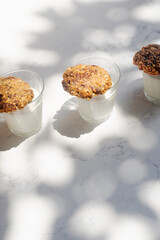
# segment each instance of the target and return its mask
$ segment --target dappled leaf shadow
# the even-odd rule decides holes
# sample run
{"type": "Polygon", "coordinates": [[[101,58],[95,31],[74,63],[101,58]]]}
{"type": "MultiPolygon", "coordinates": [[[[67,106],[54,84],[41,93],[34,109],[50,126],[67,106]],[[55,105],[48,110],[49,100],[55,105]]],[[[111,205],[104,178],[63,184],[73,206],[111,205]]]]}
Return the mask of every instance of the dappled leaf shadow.
{"type": "MultiPolygon", "coordinates": [[[[108,135],[106,130],[106,137],[99,142],[97,151],[94,154],[94,148],[87,157],[82,149],[77,151],[71,141],[69,148],[67,140],[65,144],[63,136],[74,138],[78,141],[80,136],[93,131],[96,126],[90,125],[81,118],[78,112],[74,100],[70,99],[57,111],[52,123],[53,127],[61,136],[63,140],[61,142],[56,139],[57,135],[50,139],[50,132],[49,123],[42,133],[28,148],[28,159],[31,159],[29,167],[40,167],[42,158],[45,157],[44,169],[48,158],[52,161],[52,154],[57,146],[63,154],[66,161],[66,154],[74,162],[75,170],[73,179],[69,183],[59,186],[41,181],[40,174],[36,189],[33,188],[31,193],[36,194],[42,199],[49,198],[51,203],[54,199],[61,210],[61,213],[50,226],[50,232],[45,232],[43,240],[85,240],[90,239],[95,240],[110,239],[107,235],[107,229],[98,232],[97,236],[89,235],[96,227],[97,220],[100,225],[103,219],[96,219],[88,207],[87,212],[88,234],[82,236],[83,230],[85,223],[85,216],[75,222],[81,231],[73,234],[70,220],[81,207],[89,202],[95,202],[99,205],[104,204],[108,204],[113,210],[118,220],[124,215],[147,218],[147,222],[153,223],[152,228],[160,223],[156,214],[151,208],[139,200],[137,192],[142,184],[153,180],[160,181],[159,146],[159,142],[150,149],[143,149],[139,151],[131,146],[127,139],[134,130],[134,128],[130,128],[131,132],[121,137],[108,135]],[[39,159],[39,146],[43,146],[48,146],[45,156],[39,159]],[[124,164],[132,159],[133,160],[131,165],[124,164]],[[126,169],[126,171],[120,172],[120,169],[126,169]],[[61,202],[64,208],[61,209],[61,202]],[[145,173],[143,169],[148,169],[145,173]]],[[[61,73],[74,61],[78,62],[83,54],[88,56],[102,52],[105,56],[117,54],[117,56],[124,51],[128,52],[137,50],[145,43],[159,36],[159,22],[154,24],[148,21],[141,21],[133,17],[131,11],[141,5],[147,6],[145,0],[139,1],[123,0],[119,1],[74,1],[75,11],[69,15],[59,14],[49,6],[41,12],[37,11],[36,16],[49,21],[54,25],[48,30],[37,33],[27,32],[25,39],[29,38],[29,44],[25,47],[33,50],[32,53],[43,50],[37,59],[34,64],[28,56],[28,54],[23,64],[19,63],[19,67],[25,69],[30,69],[38,72],[46,82],[52,75],[61,73]],[[47,65],[47,55],[45,50],[55,55],[55,62],[51,62],[47,65]],[[134,31],[134,34],[130,33],[130,29],[134,31]],[[127,43],[126,38],[130,40],[127,43]]],[[[157,124],[159,120],[159,111],[157,107],[145,100],[142,91],[142,85],[136,81],[131,83],[123,78],[121,87],[118,94],[120,96],[117,102],[118,107],[124,114],[124,116],[130,115],[140,120],[141,124],[156,130],[157,124]],[[151,120],[156,119],[157,123],[153,126],[147,123],[151,120]]],[[[8,129],[5,123],[0,123],[0,150],[3,151],[17,146],[25,140],[14,136],[8,129]]],[[[0,239],[4,240],[8,226],[3,226],[3,222],[8,223],[10,215],[7,210],[9,209],[8,202],[12,203],[12,198],[7,201],[4,196],[0,196],[3,200],[0,204],[2,211],[0,219],[0,239]]],[[[123,67],[122,71],[127,71],[127,65],[121,64],[121,58],[117,64],[123,67]]],[[[44,106],[51,109],[53,100],[49,98],[51,106],[44,106]]],[[[84,144],[92,139],[84,139],[84,144]]],[[[160,135],[157,130],[157,140],[160,135]]],[[[56,90],[56,86],[53,90],[53,95],[56,90]]],[[[148,0],[147,4],[153,1],[148,0]]],[[[5,192],[6,197],[9,193],[5,192]]]]}
{"type": "MultiPolygon", "coordinates": [[[[61,206],[66,206],[61,213],[61,217],[58,218],[56,222],[53,230],[48,233],[50,240],[54,239],[59,240],[65,238],[65,236],[72,240],[76,239],[81,240],[85,239],[84,234],[76,235],[73,230],[70,222],[73,216],[77,216],[78,211],[88,204],[94,202],[96,206],[101,206],[102,203],[110,204],[113,208],[117,217],[122,215],[141,216],[145,217],[156,223],[158,220],[157,216],[153,210],[141,202],[137,194],[142,184],[150,180],[158,177],[160,180],[160,175],[158,176],[156,172],[156,169],[150,161],[152,157],[151,155],[149,159],[147,157],[148,153],[146,152],[140,153],[131,147],[127,140],[123,138],[107,138],[99,142],[99,148],[94,154],[90,153],[87,158],[82,152],[71,147],[64,150],[74,159],[75,165],[75,176],[71,183],[65,186],[60,188],[51,184],[41,183],[37,186],[37,193],[41,196],[55,200],[60,208],[61,206]],[[125,165],[126,172],[123,171],[123,176],[120,171],[125,165]],[[144,169],[147,169],[146,173],[144,175],[144,169]]],[[[93,226],[91,223],[94,219],[94,223],[99,220],[93,218],[94,214],[94,207],[89,214],[81,219],[80,232],[82,232],[86,222],[89,234],[93,226]]],[[[97,237],[93,237],[93,239],[98,239],[97,237]]],[[[109,232],[108,228],[105,232],[109,232]]]]}

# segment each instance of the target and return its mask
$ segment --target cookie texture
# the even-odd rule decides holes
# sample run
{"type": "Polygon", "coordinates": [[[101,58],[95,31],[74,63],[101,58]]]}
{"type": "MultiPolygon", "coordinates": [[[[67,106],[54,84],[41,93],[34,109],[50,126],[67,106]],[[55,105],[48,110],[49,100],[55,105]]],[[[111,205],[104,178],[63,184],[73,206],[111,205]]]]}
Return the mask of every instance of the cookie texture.
{"type": "Polygon", "coordinates": [[[31,88],[28,83],[19,78],[17,78],[13,76],[8,76],[10,77],[1,77],[0,80],[0,113],[5,112],[7,113],[15,111],[19,109],[23,109],[27,104],[31,102],[34,96],[33,90],[31,88]]]}
{"type": "Polygon", "coordinates": [[[160,75],[160,45],[158,44],[150,44],[144,47],[134,55],[133,59],[133,63],[138,66],[139,69],[144,71],[144,72],[149,74],[152,75],[160,75]]]}
{"type": "Polygon", "coordinates": [[[67,68],[63,75],[63,79],[62,83],[64,90],[71,94],[80,98],[90,99],[97,95],[102,94],[104,94],[110,87],[111,89],[112,83],[111,78],[107,71],[101,67],[94,65],[88,65],[81,64],[67,68]]]}

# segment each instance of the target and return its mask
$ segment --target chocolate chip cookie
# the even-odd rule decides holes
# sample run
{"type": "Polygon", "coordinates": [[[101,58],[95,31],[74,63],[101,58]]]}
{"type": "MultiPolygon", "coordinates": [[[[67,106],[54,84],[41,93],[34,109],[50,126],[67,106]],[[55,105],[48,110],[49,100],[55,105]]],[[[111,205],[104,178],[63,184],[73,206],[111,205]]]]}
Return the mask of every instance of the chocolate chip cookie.
{"type": "Polygon", "coordinates": [[[144,47],[134,55],[133,59],[133,63],[138,66],[139,69],[144,71],[144,72],[149,74],[152,75],[160,75],[160,45],[158,44],[150,44],[144,47]]]}
{"type": "Polygon", "coordinates": [[[34,96],[33,90],[31,88],[28,83],[19,78],[17,78],[13,76],[8,76],[10,77],[0,77],[0,113],[5,112],[7,113],[15,111],[19,109],[19,110],[23,108],[29,103],[31,102],[34,96]]]}
{"type": "Polygon", "coordinates": [[[101,95],[105,93],[107,90],[111,88],[112,84],[111,78],[107,71],[101,67],[100,67],[96,65],[90,65],[81,64],[67,68],[63,75],[63,79],[62,83],[64,90],[71,94],[80,98],[89,99],[93,98],[93,96],[101,95]]]}

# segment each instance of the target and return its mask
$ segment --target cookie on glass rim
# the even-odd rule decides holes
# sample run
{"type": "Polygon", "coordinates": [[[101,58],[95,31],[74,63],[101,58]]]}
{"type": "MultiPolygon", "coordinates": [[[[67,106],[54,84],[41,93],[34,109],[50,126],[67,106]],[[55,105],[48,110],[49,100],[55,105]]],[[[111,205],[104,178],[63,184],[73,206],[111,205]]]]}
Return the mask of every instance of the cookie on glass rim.
{"type": "Polygon", "coordinates": [[[144,71],[146,73],[152,75],[160,75],[160,45],[158,44],[150,44],[144,47],[134,55],[133,59],[133,63],[138,66],[139,69],[144,71]]]}
{"type": "Polygon", "coordinates": [[[13,76],[10,76],[6,77],[0,77],[0,113],[4,113],[2,112],[9,113],[15,111],[19,109],[20,110],[24,108],[27,104],[31,102],[34,96],[33,90],[31,88],[28,83],[27,83],[20,78],[17,78],[13,76]]]}
{"type": "Polygon", "coordinates": [[[107,71],[101,67],[100,67],[96,65],[90,65],[81,64],[67,68],[63,75],[63,79],[62,83],[64,90],[71,94],[80,98],[87,99],[91,99],[95,96],[104,94],[107,90],[111,88],[112,84],[111,78],[107,71]]]}

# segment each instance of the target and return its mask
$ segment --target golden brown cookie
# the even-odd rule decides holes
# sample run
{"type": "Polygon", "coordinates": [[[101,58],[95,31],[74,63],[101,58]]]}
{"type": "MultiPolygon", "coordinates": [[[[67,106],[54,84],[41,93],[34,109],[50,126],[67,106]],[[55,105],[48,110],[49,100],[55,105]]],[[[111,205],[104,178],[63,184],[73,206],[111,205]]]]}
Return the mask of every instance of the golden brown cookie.
{"type": "Polygon", "coordinates": [[[160,45],[158,44],[150,44],[145,47],[144,47],[134,55],[133,59],[133,63],[138,66],[139,69],[144,71],[144,72],[149,74],[152,75],[160,75],[160,45]]]}
{"type": "Polygon", "coordinates": [[[90,99],[94,96],[101,94],[104,94],[110,87],[111,89],[112,83],[111,78],[106,70],[101,67],[94,65],[86,65],[81,64],[67,68],[63,75],[63,79],[62,83],[64,90],[71,94],[81,98],[90,99]]]}
{"type": "Polygon", "coordinates": [[[33,91],[29,85],[29,84],[22,80],[22,79],[11,76],[7,77],[1,77],[0,80],[0,113],[5,112],[7,113],[10,112],[16,111],[17,109],[21,109],[25,107],[29,102],[31,102],[34,96],[34,95],[33,91]]]}

